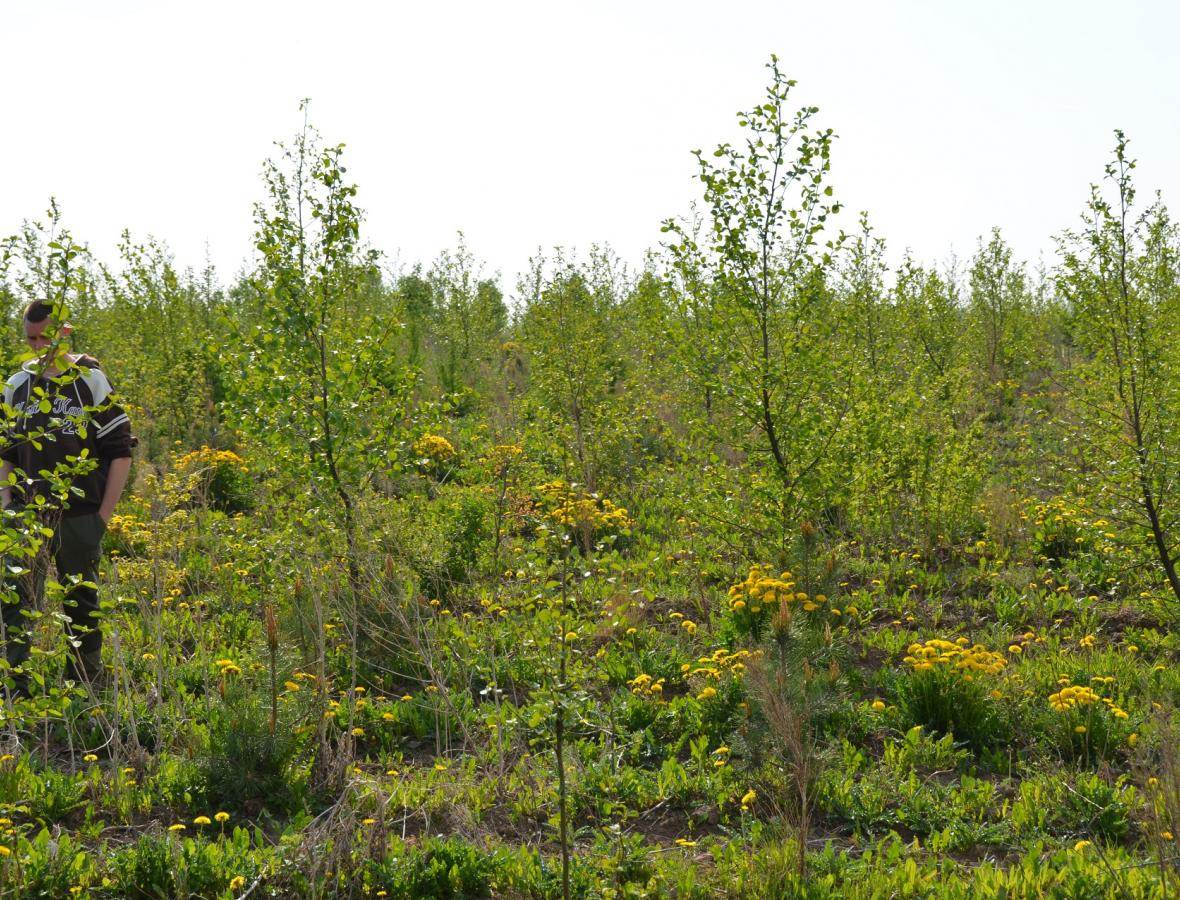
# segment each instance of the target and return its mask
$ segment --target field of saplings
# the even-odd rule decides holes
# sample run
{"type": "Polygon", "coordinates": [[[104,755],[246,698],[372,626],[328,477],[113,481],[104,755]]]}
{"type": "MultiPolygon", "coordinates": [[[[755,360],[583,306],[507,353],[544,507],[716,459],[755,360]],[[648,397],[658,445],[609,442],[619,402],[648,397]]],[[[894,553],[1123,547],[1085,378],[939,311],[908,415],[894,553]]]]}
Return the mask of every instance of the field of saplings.
{"type": "MultiPolygon", "coordinates": [[[[1121,132],[1078,194],[1078,224],[1039,271],[1024,264],[988,222],[974,254],[949,266],[889,262],[870,221],[842,211],[832,134],[772,64],[765,95],[739,118],[748,140],[699,154],[700,196],[669,212],[663,247],[636,271],[605,248],[537,256],[517,286],[490,279],[463,240],[433,261],[392,273],[367,240],[342,149],[305,129],[268,162],[258,188],[253,266],[238,276],[177,270],[164,244],[127,236],[116,259],[95,259],[60,208],[9,226],[0,263],[0,349],[13,372],[24,358],[23,307],[45,297],[74,325],[58,344],[99,358],[138,436],[129,486],[105,531],[101,583],[104,676],[91,686],[68,680],[63,608],[71,588],[50,578],[43,600],[27,608],[29,698],[0,662],[0,898],[893,898],[1164,898],[1180,894],[1180,576],[1180,236],[1162,201],[1135,197],[1132,151],[1121,132]]],[[[10,582],[52,537],[32,508],[6,512],[0,534],[10,582]]],[[[74,459],[46,477],[58,507],[93,460],[74,459]]]]}

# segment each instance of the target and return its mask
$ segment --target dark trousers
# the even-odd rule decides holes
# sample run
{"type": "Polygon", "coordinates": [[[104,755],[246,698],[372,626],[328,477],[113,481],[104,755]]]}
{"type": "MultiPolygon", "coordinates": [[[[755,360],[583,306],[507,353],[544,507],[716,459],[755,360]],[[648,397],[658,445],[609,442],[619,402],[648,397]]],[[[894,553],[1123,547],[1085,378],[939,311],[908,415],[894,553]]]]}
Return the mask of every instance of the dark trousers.
{"type": "MultiPolygon", "coordinates": [[[[67,620],[65,627],[71,648],[65,676],[76,681],[92,681],[102,674],[101,648],[102,636],[97,615],[99,604],[97,587],[91,586],[68,587],[76,580],[97,584],[102,539],[106,526],[97,512],[60,518],[52,537],[34,560],[24,563],[30,571],[14,579],[15,596],[6,598],[2,605],[6,658],[11,669],[22,666],[29,657],[25,610],[31,610],[43,596],[49,557],[53,557],[57,571],[57,581],[66,588],[63,604],[67,620]]],[[[9,672],[18,691],[28,693],[27,672],[9,672]]]]}

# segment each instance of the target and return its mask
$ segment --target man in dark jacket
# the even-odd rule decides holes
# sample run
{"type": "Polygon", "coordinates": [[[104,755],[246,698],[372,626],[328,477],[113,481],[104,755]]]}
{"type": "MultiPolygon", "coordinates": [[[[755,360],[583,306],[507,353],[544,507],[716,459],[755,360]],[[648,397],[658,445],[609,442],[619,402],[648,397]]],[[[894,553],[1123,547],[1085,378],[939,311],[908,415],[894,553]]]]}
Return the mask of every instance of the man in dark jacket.
{"type": "Polygon", "coordinates": [[[28,304],[23,319],[25,338],[36,355],[4,384],[3,399],[9,420],[7,439],[0,450],[0,497],[6,511],[36,507],[39,521],[53,530],[53,536],[29,564],[27,573],[16,579],[14,595],[3,598],[3,637],[11,682],[16,695],[28,694],[28,676],[22,667],[30,654],[22,613],[43,590],[49,554],[54,558],[59,583],[67,587],[64,605],[71,648],[65,677],[79,683],[99,681],[103,673],[101,654],[102,635],[96,615],[99,607],[97,588],[76,582],[97,583],[102,538],[130,471],[132,440],[128,416],[114,400],[110,383],[94,358],[65,352],[63,338],[69,334],[69,324],[55,322],[53,303],[38,300],[28,304]]]}

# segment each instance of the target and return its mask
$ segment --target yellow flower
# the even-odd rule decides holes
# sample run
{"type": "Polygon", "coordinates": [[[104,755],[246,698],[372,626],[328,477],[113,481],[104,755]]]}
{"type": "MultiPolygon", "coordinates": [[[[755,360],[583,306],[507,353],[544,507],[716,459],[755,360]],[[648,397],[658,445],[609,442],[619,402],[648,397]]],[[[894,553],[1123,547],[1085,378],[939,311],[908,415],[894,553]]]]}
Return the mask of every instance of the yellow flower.
{"type": "Polygon", "coordinates": [[[84,756],[83,759],[84,762],[91,763],[96,762],[98,758],[95,754],[89,753],[84,756]]]}
{"type": "Polygon", "coordinates": [[[220,811],[215,814],[214,819],[219,823],[224,823],[229,820],[230,816],[228,812],[220,811]]]}
{"type": "Polygon", "coordinates": [[[749,806],[754,802],[757,796],[756,791],[751,789],[740,799],[741,808],[744,810],[748,810],[749,806]]]}
{"type": "Polygon", "coordinates": [[[179,832],[185,830],[186,826],[182,823],[176,823],[169,826],[168,829],[171,832],[179,832]]]}
{"type": "Polygon", "coordinates": [[[700,693],[697,698],[699,700],[709,700],[717,695],[716,689],[711,686],[706,686],[700,693]]]}
{"type": "Polygon", "coordinates": [[[1088,840],[1078,840],[1075,844],[1073,849],[1079,852],[1090,846],[1091,846],[1092,842],[1088,840]]]}
{"type": "Polygon", "coordinates": [[[1128,742],[1132,747],[1136,746],[1138,741],[1139,737],[1137,733],[1131,733],[1128,737],[1128,742]]]}
{"type": "Polygon", "coordinates": [[[881,699],[875,699],[871,705],[872,709],[879,711],[886,709],[886,705],[881,699]]]}
{"type": "Polygon", "coordinates": [[[365,826],[370,826],[375,824],[376,820],[373,818],[364,818],[361,824],[365,826]]]}
{"type": "Polygon", "coordinates": [[[230,891],[237,891],[242,889],[245,885],[245,880],[244,876],[238,875],[233,878],[229,884],[230,891]]]}
{"type": "Polygon", "coordinates": [[[1082,725],[1077,725],[1079,726],[1075,726],[1074,731],[1079,734],[1086,734],[1087,730],[1086,726],[1082,725]]]}
{"type": "Polygon", "coordinates": [[[9,856],[12,852],[10,848],[4,845],[0,844],[0,857],[4,857],[9,856]]]}
{"type": "Polygon", "coordinates": [[[363,737],[365,733],[363,728],[359,727],[354,727],[351,732],[352,736],[357,737],[363,737]]]}
{"type": "Polygon", "coordinates": [[[202,815],[197,817],[193,820],[193,824],[200,826],[205,826],[211,824],[211,821],[209,817],[202,815]]]}
{"type": "Polygon", "coordinates": [[[1169,841],[1173,840],[1173,834],[1169,831],[1165,830],[1160,832],[1160,837],[1164,839],[1169,841]]]}
{"type": "Polygon", "coordinates": [[[679,846],[687,848],[695,847],[698,843],[696,841],[688,840],[683,838],[679,838],[674,842],[679,846]]]}

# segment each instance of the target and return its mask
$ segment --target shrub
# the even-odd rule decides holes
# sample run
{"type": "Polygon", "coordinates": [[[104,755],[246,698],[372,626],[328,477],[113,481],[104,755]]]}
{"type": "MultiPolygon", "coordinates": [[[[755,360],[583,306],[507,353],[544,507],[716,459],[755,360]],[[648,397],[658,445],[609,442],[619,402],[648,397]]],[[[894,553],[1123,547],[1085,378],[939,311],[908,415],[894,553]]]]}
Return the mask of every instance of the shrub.
{"type": "Polygon", "coordinates": [[[1010,728],[995,699],[995,678],[1007,663],[1004,656],[977,645],[969,646],[966,637],[955,642],[937,639],[910,645],[903,661],[908,668],[908,676],[899,682],[898,705],[904,717],[911,723],[924,726],[943,734],[952,734],[978,751],[994,747],[1008,740],[1010,728]]]}
{"type": "Polygon", "coordinates": [[[248,474],[249,470],[241,457],[229,450],[214,450],[206,445],[176,460],[174,470],[190,479],[192,492],[196,501],[207,503],[210,507],[232,514],[251,510],[254,506],[253,487],[248,474]]]}
{"type": "Polygon", "coordinates": [[[212,841],[202,836],[182,837],[186,830],[177,823],[175,832],[143,834],[135,844],[121,850],[114,856],[110,866],[110,879],[113,883],[113,895],[130,900],[155,900],[174,897],[211,898],[224,896],[226,891],[241,884],[258,871],[259,862],[251,858],[251,842],[248,832],[236,828],[231,838],[212,841]]]}
{"type": "Polygon", "coordinates": [[[403,848],[408,852],[391,854],[370,867],[366,877],[370,884],[370,896],[383,889],[389,897],[419,900],[448,900],[458,898],[492,896],[495,876],[504,863],[503,854],[481,850],[456,838],[429,838],[418,848],[403,848]]]}
{"type": "MultiPolygon", "coordinates": [[[[1059,751],[1068,759],[1086,762],[1112,755],[1126,744],[1126,739],[1131,730],[1128,724],[1129,714],[1111,698],[1102,696],[1093,686],[1071,684],[1067,675],[1060,679],[1060,690],[1050,695],[1048,699],[1053,718],[1048,731],[1054,738],[1059,751]]],[[[1108,676],[1098,676],[1090,680],[1096,687],[1101,688],[1114,680],[1108,676]]]]}
{"type": "Polygon", "coordinates": [[[230,681],[226,686],[224,703],[214,707],[209,721],[207,754],[201,763],[201,788],[205,802],[215,807],[254,812],[264,807],[274,812],[285,812],[296,806],[300,798],[300,784],[291,777],[290,767],[300,742],[290,724],[281,722],[271,733],[268,711],[243,685],[230,681]]]}
{"type": "Polygon", "coordinates": [[[47,829],[41,829],[32,840],[18,839],[15,853],[0,857],[0,896],[18,896],[27,900],[57,900],[74,896],[70,889],[90,882],[93,875],[93,860],[67,833],[52,837],[47,829]],[[19,885],[8,883],[8,872],[19,873],[19,885]],[[19,891],[9,895],[5,889],[10,885],[19,891]]]}
{"type": "Polygon", "coordinates": [[[427,433],[415,442],[412,449],[415,457],[415,463],[421,472],[436,478],[443,476],[457,459],[457,452],[449,440],[441,436],[427,433]]]}

